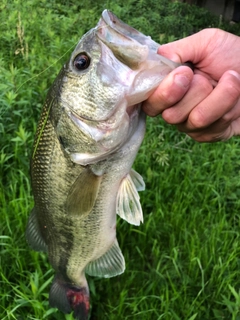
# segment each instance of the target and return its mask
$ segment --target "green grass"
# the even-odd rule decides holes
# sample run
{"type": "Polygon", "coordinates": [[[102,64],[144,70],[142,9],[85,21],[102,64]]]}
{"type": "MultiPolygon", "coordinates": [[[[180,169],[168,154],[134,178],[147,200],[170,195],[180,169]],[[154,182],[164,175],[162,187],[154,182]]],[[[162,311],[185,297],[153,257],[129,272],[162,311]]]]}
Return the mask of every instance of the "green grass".
{"type": "MultiPolygon", "coordinates": [[[[212,319],[240,320],[240,314],[240,148],[240,139],[234,138],[228,142],[212,144],[198,144],[177,131],[174,127],[165,124],[158,118],[148,119],[146,136],[135,163],[135,169],[142,174],[146,183],[146,191],[141,193],[144,216],[144,224],[139,227],[134,227],[119,219],[117,231],[119,242],[125,257],[127,268],[123,275],[110,279],[89,278],[92,301],[92,320],[123,320],[127,319],[160,320],[204,320],[212,319]]],[[[167,1],[88,1],[87,5],[77,1],[3,0],[0,5],[0,144],[1,148],[0,161],[0,237],[1,243],[0,270],[0,320],[43,320],[71,320],[73,315],[66,315],[48,306],[48,292],[54,274],[45,254],[33,252],[27,245],[24,234],[28,215],[33,205],[29,173],[29,162],[36,124],[47,90],[72,49],[83,33],[95,25],[103,9],[108,8],[125,21],[151,36],[157,41],[169,41],[179,38],[208,26],[217,26],[240,35],[239,25],[231,26],[201,9],[167,1]]]]}

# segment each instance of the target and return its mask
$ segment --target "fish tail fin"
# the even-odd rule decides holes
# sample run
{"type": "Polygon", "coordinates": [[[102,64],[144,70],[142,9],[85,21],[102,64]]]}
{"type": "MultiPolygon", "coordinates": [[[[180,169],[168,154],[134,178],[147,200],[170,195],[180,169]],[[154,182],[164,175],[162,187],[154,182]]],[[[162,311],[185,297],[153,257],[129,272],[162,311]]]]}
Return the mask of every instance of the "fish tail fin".
{"type": "Polygon", "coordinates": [[[56,275],[54,279],[50,290],[49,297],[49,302],[51,306],[57,308],[64,313],[70,313],[74,310],[74,316],[76,320],[87,320],[89,316],[90,303],[89,300],[89,291],[87,281],[85,286],[81,287],[75,285],[67,282],[63,280],[60,276],[56,275]]]}

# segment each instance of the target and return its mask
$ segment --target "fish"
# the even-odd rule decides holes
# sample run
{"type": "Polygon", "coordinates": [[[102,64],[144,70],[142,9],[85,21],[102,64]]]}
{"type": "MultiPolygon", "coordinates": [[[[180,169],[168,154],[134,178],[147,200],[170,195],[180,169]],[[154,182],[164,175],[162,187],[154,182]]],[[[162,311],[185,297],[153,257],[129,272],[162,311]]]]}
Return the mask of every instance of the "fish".
{"type": "Polygon", "coordinates": [[[99,22],[81,38],[72,53],[68,62],[63,66],[48,92],[36,131],[31,159],[31,183],[34,201],[34,206],[29,217],[26,230],[26,239],[33,250],[46,252],[50,263],[55,272],[49,295],[49,303],[64,313],[73,312],[75,319],[84,320],[88,319],[91,310],[89,289],[86,276],[103,277],[112,277],[122,274],[125,269],[125,261],[116,236],[116,228],[117,214],[129,223],[137,226],[144,221],[138,192],[146,189],[142,176],[131,168],[145,134],[146,116],[141,109],[142,102],[146,100],[168,73],[179,65],[157,54],[158,44],[147,36],[121,21],[110,11],[106,9],[102,13],[99,22]]]}

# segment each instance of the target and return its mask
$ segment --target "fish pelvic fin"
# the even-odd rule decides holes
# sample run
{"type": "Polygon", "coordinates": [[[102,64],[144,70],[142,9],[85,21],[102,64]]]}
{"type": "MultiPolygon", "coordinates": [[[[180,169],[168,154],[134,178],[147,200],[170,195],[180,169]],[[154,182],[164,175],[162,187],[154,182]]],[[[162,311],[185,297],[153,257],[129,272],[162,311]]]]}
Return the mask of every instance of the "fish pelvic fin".
{"type": "Polygon", "coordinates": [[[30,214],[26,230],[26,239],[28,243],[32,249],[38,251],[42,251],[47,252],[47,245],[44,240],[42,236],[38,222],[35,208],[34,207],[30,214]]]}
{"type": "Polygon", "coordinates": [[[143,222],[143,214],[140,202],[140,198],[137,191],[141,191],[145,189],[145,185],[142,177],[135,171],[131,169],[130,173],[123,179],[119,188],[117,198],[117,203],[116,210],[118,215],[129,223],[135,225],[140,225],[141,222],[143,222]]]}
{"type": "Polygon", "coordinates": [[[120,248],[116,239],[115,241],[108,251],[103,255],[97,259],[89,263],[86,268],[85,271],[88,275],[92,276],[109,278],[120,274],[124,272],[125,268],[125,260],[122,253],[120,248]]]}
{"type": "Polygon", "coordinates": [[[68,314],[73,311],[74,316],[76,320],[88,320],[89,316],[90,303],[89,300],[89,289],[86,280],[86,285],[81,287],[75,285],[67,282],[62,279],[59,275],[56,275],[54,279],[50,290],[49,297],[49,303],[51,307],[55,307],[64,313],[68,314]]]}

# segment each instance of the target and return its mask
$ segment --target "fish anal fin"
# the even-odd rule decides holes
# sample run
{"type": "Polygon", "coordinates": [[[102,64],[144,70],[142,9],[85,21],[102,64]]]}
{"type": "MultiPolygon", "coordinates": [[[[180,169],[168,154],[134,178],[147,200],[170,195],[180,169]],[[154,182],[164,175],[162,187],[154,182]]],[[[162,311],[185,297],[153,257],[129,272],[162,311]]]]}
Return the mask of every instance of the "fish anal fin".
{"type": "Polygon", "coordinates": [[[120,274],[124,272],[125,268],[125,261],[120,248],[116,239],[115,241],[111,247],[104,255],[97,259],[89,263],[86,268],[85,271],[88,275],[92,276],[109,278],[120,274]]]}
{"type": "Polygon", "coordinates": [[[30,214],[27,225],[26,232],[26,238],[28,243],[33,250],[38,251],[42,251],[46,252],[47,250],[47,245],[44,240],[42,235],[40,229],[37,219],[36,210],[37,209],[33,208],[30,214]]]}
{"type": "Polygon", "coordinates": [[[89,214],[92,209],[95,203],[98,194],[99,188],[102,178],[103,177],[95,175],[89,168],[84,168],[83,172],[77,178],[70,189],[67,199],[66,205],[68,214],[72,215],[83,216],[89,214]]]}
{"type": "Polygon", "coordinates": [[[143,222],[143,215],[141,206],[140,202],[140,198],[137,191],[137,188],[143,190],[144,184],[142,177],[134,171],[131,171],[131,174],[129,174],[123,179],[121,183],[118,191],[117,200],[116,211],[118,215],[129,223],[135,225],[140,225],[141,222],[143,222]],[[133,180],[132,178],[133,175],[133,180]]]}

